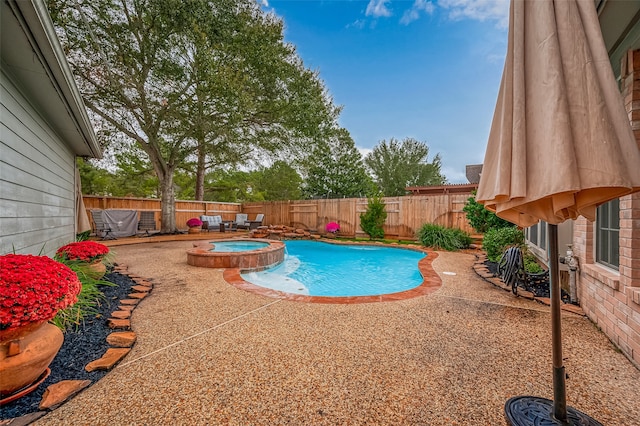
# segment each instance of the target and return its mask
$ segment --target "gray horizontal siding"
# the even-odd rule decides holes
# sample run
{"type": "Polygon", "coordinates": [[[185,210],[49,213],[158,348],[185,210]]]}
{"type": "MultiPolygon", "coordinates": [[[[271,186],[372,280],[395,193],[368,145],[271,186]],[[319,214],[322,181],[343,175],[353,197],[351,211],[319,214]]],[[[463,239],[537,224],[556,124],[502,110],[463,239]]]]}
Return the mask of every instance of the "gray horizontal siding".
{"type": "Polygon", "coordinates": [[[74,177],[75,157],[72,151],[54,132],[22,95],[18,89],[4,73],[0,73],[0,189],[0,253],[16,252],[52,255],[58,247],[73,240],[75,235],[75,202],[74,177]]]}

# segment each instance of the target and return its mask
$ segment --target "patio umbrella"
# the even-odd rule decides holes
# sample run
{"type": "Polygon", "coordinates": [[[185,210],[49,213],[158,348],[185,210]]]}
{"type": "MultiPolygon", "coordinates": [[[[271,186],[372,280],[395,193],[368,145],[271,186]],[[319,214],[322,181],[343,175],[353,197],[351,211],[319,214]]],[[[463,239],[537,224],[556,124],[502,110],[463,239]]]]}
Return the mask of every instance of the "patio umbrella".
{"type": "Polygon", "coordinates": [[[552,406],[544,398],[526,397],[511,398],[505,406],[507,417],[514,424],[538,424],[539,417],[548,417],[551,423],[567,424],[568,420],[584,419],[582,424],[600,424],[579,411],[566,407],[565,374],[562,359],[560,316],[560,290],[558,278],[557,224],[582,215],[593,222],[597,206],[612,199],[640,190],[640,152],[632,132],[612,70],[602,36],[593,0],[511,0],[507,55],[476,199],[501,217],[523,227],[529,226],[541,220],[548,222],[549,264],[551,295],[554,398],[552,406]],[[517,423],[524,418],[535,419],[531,422],[517,423]]]}

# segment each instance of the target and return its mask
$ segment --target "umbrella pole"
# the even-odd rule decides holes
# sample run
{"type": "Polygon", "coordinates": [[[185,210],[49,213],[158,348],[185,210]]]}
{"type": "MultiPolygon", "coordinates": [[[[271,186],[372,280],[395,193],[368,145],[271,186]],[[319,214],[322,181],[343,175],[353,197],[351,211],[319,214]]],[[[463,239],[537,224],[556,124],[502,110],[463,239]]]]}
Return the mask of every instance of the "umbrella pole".
{"type": "Polygon", "coordinates": [[[565,369],[563,365],[562,346],[561,319],[561,292],[559,280],[559,275],[558,234],[557,225],[547,224],[549,269],[550,285],[551,311],[552,328],[553,376],[553,392],[554,396],[553,407],[553,414],[556,420],[563,422],[567,421],[565,369]]]}

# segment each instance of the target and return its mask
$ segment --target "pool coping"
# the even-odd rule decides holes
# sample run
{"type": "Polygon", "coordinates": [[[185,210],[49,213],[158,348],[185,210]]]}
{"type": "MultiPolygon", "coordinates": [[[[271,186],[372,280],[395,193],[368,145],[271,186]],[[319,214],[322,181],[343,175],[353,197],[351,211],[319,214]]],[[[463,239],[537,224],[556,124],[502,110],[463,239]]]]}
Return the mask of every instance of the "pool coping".
{"type": "Polygon", "coordinates": [[[313,296],[290,293],[259,286],[244,280],[241,275],[244,270],[240,268],[229,268],[224,270],[223,277],[227,283],[241,290],[271,298],[307,303],[342,304],[352,304],[397,301],[428,295],[440,289],[442,285],[442,280],[432,267],[432,262],[438,257],[438,253],[416,246],[401,247],[396,244],[372,243],[359,243],[328,241],[319,241],[324,243],[346,245],[360,245],[389,247],[423,252],[427,255],[418,262],[418,268],[423,278],[423,282],[415,288],[400,292],[379,295],[363,296],[345,296],[341,297],[321,296],[313,296]]]}

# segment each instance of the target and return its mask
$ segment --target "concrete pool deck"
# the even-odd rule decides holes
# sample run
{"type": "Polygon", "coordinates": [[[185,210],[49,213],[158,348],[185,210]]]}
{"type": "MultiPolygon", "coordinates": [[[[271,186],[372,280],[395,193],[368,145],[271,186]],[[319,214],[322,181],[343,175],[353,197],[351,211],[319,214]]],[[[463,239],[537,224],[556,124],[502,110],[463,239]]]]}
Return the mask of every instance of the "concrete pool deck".
{"type": "MultiPolygon", "coordinates": [[[[472,268],[474,254],[440,252],[431,265],[443,284],[432,294],[393,302],[354,304],[298,303],[247,292],[226,283],[223,270],[188,266],[185,251],[193,245],[187,240],[115,246],[116,261],[128,265],[130,272],[154,281],[154,289],[133,312],[132,325],[138,340],[132,351],[104,378],[34,424],[39,425],[183,424],[188,425],[334,425],[338,424],[399,425],[504,425],[503,406],[507,399],[520,394],[552,398],[550,319],[548,306],[501,291],[476,275],[472,268]]],[[[563,312],[563,343],[567,380],[567,403],[607,425],[640,425],[640,373],[586,317],[563,312]]]]}

